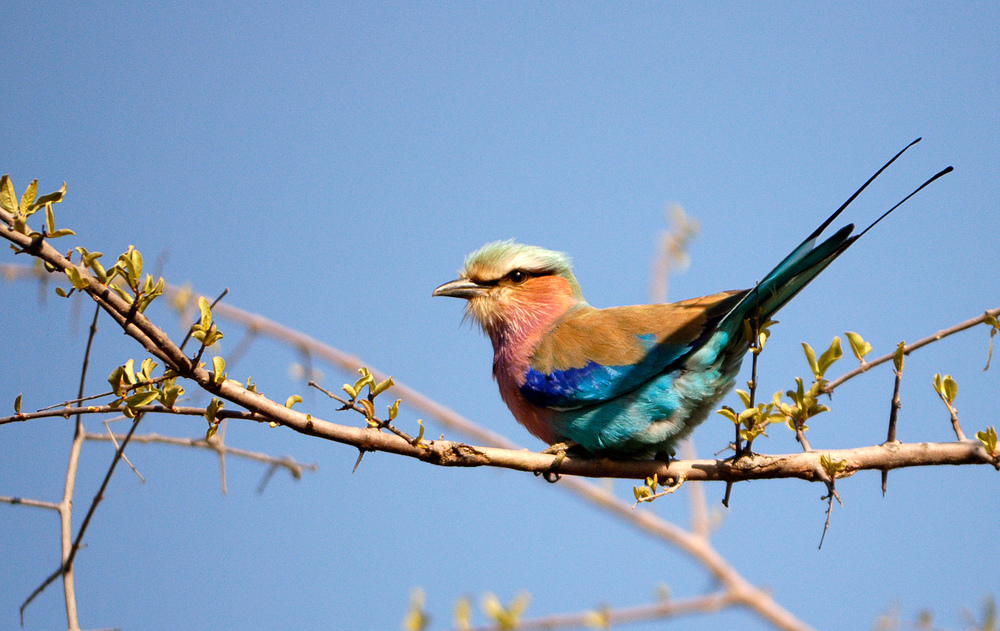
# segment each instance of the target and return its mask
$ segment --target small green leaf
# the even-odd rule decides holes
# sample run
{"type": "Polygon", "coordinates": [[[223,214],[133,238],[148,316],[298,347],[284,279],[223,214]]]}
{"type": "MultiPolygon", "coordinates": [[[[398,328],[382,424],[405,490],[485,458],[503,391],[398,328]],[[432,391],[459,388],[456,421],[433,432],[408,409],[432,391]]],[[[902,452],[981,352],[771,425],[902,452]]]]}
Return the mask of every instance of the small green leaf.
{"type": "Polygon", "coordinates": [[[8,175],[3,175],[0,179],[0,207],[11,213],[17,213],[19,209],[15,191],[12,183],[8,175]]]}
{"type": "Polygon", "coordinates": [[[142,381],[150,381],[151,379],[152,372],[158,364],[151,358],[146,358],[141,364],[141,368],[139,376],[142,381]]]}
{"type": "Polygon", "coordinates": [[[648,498],[651,494],[647,486],[634,486],[633,491],[634,495],[637,502],[641,502],[648,498]]]}
{"type": "Polygon", "coordinates": [[[122,393],[124,370],[123,366],[117,366],[109,376],[108,381],[111,386],[113,391],[116,396],[121,397],[122,393]]]}
{"type": "Polygon", "coordinates": [[[213,375],[213,383],[216,385],[221,385],[225,379],[225,362],[223,358],[215,355],[212,360],[214,374],[213,375]]]}
{"type": "Polygon", "coordinates": [[[361,369],[364,371],[361,378],[355,382],[353,388],[355,392],[360,393],[364,386],[367,385],[370,387],[375,384],[374,379],[370,373],[368,373],[367,369],[361,369]]]}
{"type": "Polygon", "coordinates": [[[411,594],[410,605],[404,618],[403,625],[404,631],[423,631],[430,625],[430,617],[424,610],[424,593],[422,589],[416,587],[411,594]]]}
{"type": "Polygon", "coordinates": [[[137,383],[137,379],[134,370],[134,359],[129,359],[123,366],[124,374],[127,380],[128,385],[133,385],[137,383]]]}
{"type": "Polygon", "coordinates": [[[301,403],[303,399],[300,395],[292,395],[287,398],[285,403],[285,407],[290,409],[293,405],[297,403],[301,403]]]}
{"type": "Polygon", "coordinates": [[[74,237],[76,233],[70,229],[61,229],[50,232],[48,236],[50,240],[51,239],[73,235],[74,237]]]}
{"type": "Polygon", "coordinates": [[[417,437],[414,440],[413,444],[419,447],[426,447],[422,441],[425,429],[422,423],[422,420],[418,419],[419,432],[417,437]]]}
{"type": "Polygon", "coordinates": [[[739,423],[737,415],[733,409],[727,406],[723,406],[720,410],[717,410],[717,413],[723,416],[728,419],[735,424],[739,423]]]}
{"type": "Polygon", "coordinates": [[[126,398],[126,407],[134,409],[141,406],[147,405],[159,397],[158,391],[152,390],[150,391],[137,392],[126,398]]]}
{"type": "Polygon", "coordinates": [[[14,410],[16,415],[21,415],[21,408],[22,394],[19,394],[16,398],[14,404],[14,410]]]}
{"type": "Polygon", "coordinates": [[[127,251],[118,257],[118,262],[119,268],[123,270],[123,275],[130,287],[135,287],[140,272],[136,268],[135,261],[131,254],[135,251],[134,246],[130,245],[127,251]]]}
{"type": "Polygon", "coordinates": [[[61,188],[57,191],[40,197],[36,199],[33,205],[36,208],[40,207],[45,204],[58,203],[62,201],[66,191],[66,183],[64,182],[61,188]]]}
{"type": "Polygon", "coordinates": [[[750,397],[749,393],[745,391],[740,389],[736,389],[736,391],[743,404],[745,408],[751,407],[750,397]]]}
{"type": "Polygon", "coordinates": [[[357,392],[354,387],[349,384],[344,383],[342,387],[343,390],[349,395],[352,400],[357,398],[357,392]]]}
{"type": "Polygon", "coordinates": [[[872,346],[867,342],[857,333],[848,331],[845,334],[849,341],[852,352],[859,361],[864,362],[863,358],[872,351],[872,346]]]}
{"type": "Polygon", "coordinates": [[[468,631],[472,628],[471,623],[472,603],[468,596],[463,596],[455,604],[453,617],[454,625],[456,631],[468,631]]]}
{"type": "Polygon", "coordinates": [[[950,375],[946,375],[943,382],[944,393],[946,398],[949,403],[953,403],[957,395],[957,383],[952,379],[950,375]]]}
{"type": "Polygon", "coordinates": [[[904,364],[904,356],[905,342],[900,342],[897,346],[893,359],[895,371],[898,373],[902,372],[904,364]]]}
{"type": "Polygon", "coordinates": [[[207,300],[204,296],[199,296],[198,302],[200,313],[200,323],[202,327],[208,327],[211,323],[211,312],[209,304],[207,300]]]}
{"type": "Polygon", "coordinates": [[[392,405],[388,406],[388,419],[391,421],[395,419],[398,413],[400,403],[402,399],[397,399],[392,405]]]}
{"type": "Polygon", "coordinates": [[[357,400],[357,402],[364,411],[365,418],[369,427],[376,428],[380,426],[379,420],[375,418],[375,412],[373,404],[370,400],[365,398],[357,400]]]}
{"type": "Polygon", "coordinates": [[[29,209],[34,203],[37,192],[37,184],[38,180],[35,179],[30,182],[25,191],[22,195],[20,205],[20,209],[29,209]]]}
{"type": "Polygon", "coordinates": [[[108,284],[108,273],[104,271],[104,267],[96,258],[91,259],[89,265],[90,269],[94,274],[103,286],[108,284]]]}
{"type": "Polygon", "coordinates": [[[213,397],[209,404],[206,408],[205,415],[206,420],[211,424],[215,423],[216,416],[218,412],[224,405],[224,401],[213,397]]]}
{"type": "Polygon", "coordinates": [[[68,295],[65,290],[58,286],[56,286],[55,289],[55,293],[61,297],[65,298],[69,296],[68,295]]]}
{"type": "Polygon", "coordinates": [[[87,281],[83,279],[79,269],[75,265],[70,265],[64,270],[71,283],[76,289],[86,289],[88,285],[87,281]]]}
{"type": "Polygon", "coordinates": [[[821,465],[830,477],[834,479],[847,468],[847,460],[834,460],[827,454],[821,454],[819,459],[821,465]]]}
{"type": "Polygon", "coordinates": [[[391,376],[383,381],[377,384],[368,386],[372,395],[377,396],[386,390],[394,385],[393,381],[391,376]]]}
{"type": "Polygon", "coordinates": [[[172,383],[168,385],[165,384],[161,391],[160,399],[164,406],[172,409],[178,397],[184,393],[184,389],[180,386],[172,383]]]}
{"type": "Polygon", "coordinates": [[[129,305],[133,304],[133,299],[131,295],[125,292],[121,287],[116,284],[110,284],[109,287],[125,302],[129,305]]]}
{"type": "Polygon", "coordinates": [[[751,408],[748,408],[740,412],[737,418],[738,422],[742,424],[747,427],[751,427],[747,423],[748,420],[756,418],[760,414],[759,410],[755,407],[751,408]]]}
{"type": "Polygon", "coordinates": [[[830,366],[842,357],[841,345],[839,336],[835,336],[832,341],[829,347],[819,358],[818,363],[819,373],[816,377],[822,377],[830,366]]]}
{"type": "Polygon", "coordinates": [[[822,376],[816,358],[815,353],[811,346],[807,343],[803,342],[802,345],[806,358],[811,370],[816,377],[822,376]]]}
{"type": "Polygon", "coordinates": [[[977,432],[976,437],[984,446],[990,455],[995,455],[997,444],[997,432],[993,426],[989,426],[986,430],[977,432]]]}
{"type": "Polygon", "coordinates": [[[55,230],[54,214],[52,210],[52,206],[49,204],[45,205],[46,211],[46,232],[49,234],[53,233],[55,230]]]}
{"type": "Polygon", "coordinates": [[[141,254],[138,250],[131,246],[129,248],[130,257],[135,270],[135,274],[133,284],[138,284],[138,280],[142,273],[143,266],[143,262],[141,254]]]}

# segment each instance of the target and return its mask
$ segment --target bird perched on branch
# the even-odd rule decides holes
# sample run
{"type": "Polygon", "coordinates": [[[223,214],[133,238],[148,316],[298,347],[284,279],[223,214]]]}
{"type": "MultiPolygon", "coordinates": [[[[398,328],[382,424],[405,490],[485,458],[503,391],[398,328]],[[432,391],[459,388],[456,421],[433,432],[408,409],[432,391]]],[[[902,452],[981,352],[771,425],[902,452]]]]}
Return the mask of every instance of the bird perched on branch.
{"type": "Polygon", "coordinates": [[[951,166],[931,178],[856,236],[851,223],[817,245],[817,238],[866,187],[919,138],[897,154],[752,289],[727,291],[674,303],[596,309],[586,303],[565,254],[507,240],[490,243],[468,256],[458,279],[439,286],[432,295],[467,299],[466,314],[490,337],[494,350],[493,372],[502,397],[516,419],[534,435],[561,450],[570,447],[610,457],[639,458],[672,453],[672,447],[706,417],[712,408],[733,385],[749,343],[744,324],[764,323],[863,234],[924,186],[951,170],[951,166]]]}

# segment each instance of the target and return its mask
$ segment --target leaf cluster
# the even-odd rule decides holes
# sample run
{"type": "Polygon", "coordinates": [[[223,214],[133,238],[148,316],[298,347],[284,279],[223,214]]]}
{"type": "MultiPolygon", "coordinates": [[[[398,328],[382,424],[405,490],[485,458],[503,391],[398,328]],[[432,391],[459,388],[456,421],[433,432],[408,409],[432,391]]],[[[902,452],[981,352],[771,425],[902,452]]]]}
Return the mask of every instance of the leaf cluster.
{"type": "Polygon", "coordinates": [[[166,407],[172,409],[178,397],[184,393],[184,388],[176,384],[176,374],[168,370],[159,378],[154,378],[152,373],[158,364],[151,358],[147,358],[141,363],[139,373],[134,370],[134,360],[130,359],[124,364],[115,368],[108,377],[108,381],[117,399],[110,404],[112,409],[121,409],[123,415],[129,418],[135,418],[138,408],[158,401],[166,407]]]}
{"type": "MultiPolygon", "coordinates": [[[[808,429],[806,422],[812,417],[830,410],[827,406],[819,403],[818,399],[828,381],[823,377],[830,366],[842,357],[840,337],[836,335],[827,349],[817,358],[815,352],[808,343],[801,343],[810,368],[815,378],[809,388],[805,388],[803,378],[795,377],[796,388],[785,393],[791,404],[781,401],[781,392],[776,392],[773,397],[773,405],[784,417],[790,429],[804,431],[808,429]]],[[[848,334],[852,349],[860,361],[872,349],[856,334],[848,334]]]]}
{"type": "Polygon", "coordinates": [[[750,393],[738,388],[736,391],[744,406],[743,410],[737,413],[734,409],[726,406],[716,412],[741,428],[740,435],[747,444],[747,450],[755,438],[761,435],[766,436],[765,430],[769,424],[784,420],[784,416],[780,413],[775,411],[776,407],[774,403],[759,403],[753,406],[750,393]]]}
{"type": "Polygon", "coordinates": [[[482,600],[482,610],[501,630],[510,630],[517,629],[521,619],[530,602],[530,595],[526,592],[521,592],[510,601],[506,606],[502,605],[497,597],[491,593],[487,593],[482,600]]]}
{"type": "Polygon", "coordinates": [[[198,300],[200,315],[200,319],[191,326],[191,336],[200,342],[203,348],[212,346],[223,338],[223,334],[219,331],[213,321],[210,305],[204,296],[200,296],[198,300]]]}
{"type": "Polygon", "coordinates": [[[757,325],[752,324],[750,318],[746,318],[743,322],[745,339],[751,348],[751,352],[755,355],[759,355],[762,351],[767,341],[771,334],[770,327],[779,323],[769,319],[764,322],[757,325]]]}
{"type": "MultiPolygon", "coordinates": [[[[56,230],[52,205],[63,200],[66,189],[66,183],[57,191],[36,198],[37,192],[37,178],[31,181],[19,200],[9,176],[4,174],[0,179],[0,207],[14,216],[13,227],[15,231],[35,239],[48,238],[56,238],[69,235],[75,235],[74,231],[67,229],[56,230]],[[34,232],[27,227],[27,219],[36,212],[44,207],[46,214],[46,229],[44,233],[34,232]]],[[[22,250],[11,244],[13,251],[20,253],[22,250]]]]}

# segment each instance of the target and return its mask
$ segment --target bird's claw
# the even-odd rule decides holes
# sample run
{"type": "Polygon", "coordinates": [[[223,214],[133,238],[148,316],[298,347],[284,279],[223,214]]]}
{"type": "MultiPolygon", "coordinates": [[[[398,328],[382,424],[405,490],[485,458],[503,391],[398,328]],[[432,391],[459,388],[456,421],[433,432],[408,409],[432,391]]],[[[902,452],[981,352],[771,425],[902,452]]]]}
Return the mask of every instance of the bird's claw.
{"type": "Polygon", "coordinates": [[[567,456],[567,451],[572,448],[578,446],[578,443],[571,441],[555,443],[539,453],[556,456],[546,471],[535,475],[542,475],[546,481],[553,483],[559,480],[561,476],[557,471],[567,456]]]}
{"type": "Polygon", "coordinates": [[[654,455],[654,460],[665,463],[669,466],[673,459],[675,455],[672,450],[659,450],[654,455]]]}

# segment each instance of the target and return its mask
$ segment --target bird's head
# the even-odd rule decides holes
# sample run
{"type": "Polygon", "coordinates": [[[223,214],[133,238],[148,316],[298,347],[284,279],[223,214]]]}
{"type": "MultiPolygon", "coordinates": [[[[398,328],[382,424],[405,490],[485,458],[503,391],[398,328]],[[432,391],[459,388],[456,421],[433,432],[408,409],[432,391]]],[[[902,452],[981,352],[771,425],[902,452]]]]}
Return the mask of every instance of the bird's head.
{"type": "Polygon", "coordinates": [[[572,307],[584,302],[580,288],[571,270],[569,257],[564,254],[534,246],[519,244],[510,240],[489,243],[467,257],[458,279],[444,284],[434,290],[432,296],[446,296],[467,299],[466,316],[474,320],[496,343],[499,337],[519,333],[528,333],[553,321],[572,307]]]}

